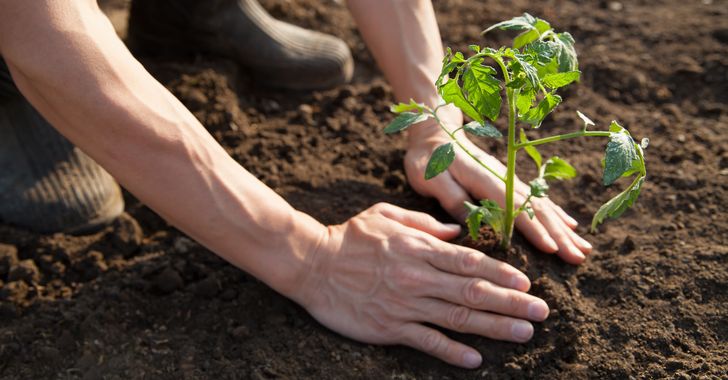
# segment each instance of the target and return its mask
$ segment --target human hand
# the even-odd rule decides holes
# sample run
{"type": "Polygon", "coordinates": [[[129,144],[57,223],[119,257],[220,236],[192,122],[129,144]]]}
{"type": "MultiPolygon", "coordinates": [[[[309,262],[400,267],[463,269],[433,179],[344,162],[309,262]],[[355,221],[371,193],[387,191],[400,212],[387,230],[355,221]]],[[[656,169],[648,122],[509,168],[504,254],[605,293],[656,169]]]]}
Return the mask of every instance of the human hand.
{"type": "Polygon", "coordinates": [[[452,364],[472,369],[480,365],[482,358],[476,350],[449,338],[437,330],[422,324],[429,323],[460,332],[476,334],[495,339],[522,342],[528,341],[533,333],[533,326],[526,320],[543,321],[550,311],[544,301],[526,293],[530,286],[528,278],[510,265],[491,258],[478,251],[442,241],[458,236],[460,226],[443,224],[426,214],[407,210],[383,203],[374,206],[341,225],[331,226],[311,258],[308,274],[298,288],[299,294],[293,295],[320,323],[344,335],[363,342],[378,344],[403,344],[427,353],[452,364]]]}
{"type": "MultiPolygon", "coordinates": [[[[499,203],[502,208],[505,202],[505,184],[468,157],[462,149],[456,148],[456,158],[447,171],[429,180],[425,180],[424,175],[427,164],[434,149],[451,140],[448,136],[433,125],[423,125],[412,128],[410,133],[408,147],[405,159],[405,169],[410,185],[420,194],[437,198],[445,210],[458,220],[463,221],[468,215],[463,203],[471,200],[471,196],[477,199],[490,199],[499,203]]],[[[515,225],[538,250],[550,253],[557,252],[562,259],[572,264],[579,264],[585,260],[585,256],[591,252],[592,246],[575,232],[577,222],[566,213],[563,209],[547,198],[532,198],[531,205],[535,215],[532,220],[523,212],[516,218],[515,225]]],[[[459,133],[458,138],[468,149],[472,153],[501,175],[505,174],[506,168],[500,161],[484,152],[469,140],[463,133],[459,133]]],[[[525,200],[530,191],[530,187],[516,178],[515,191],[515,203],[518,208],[525,200]]],[[[459,122],[455,119],[454,125],[459,122]]]]}

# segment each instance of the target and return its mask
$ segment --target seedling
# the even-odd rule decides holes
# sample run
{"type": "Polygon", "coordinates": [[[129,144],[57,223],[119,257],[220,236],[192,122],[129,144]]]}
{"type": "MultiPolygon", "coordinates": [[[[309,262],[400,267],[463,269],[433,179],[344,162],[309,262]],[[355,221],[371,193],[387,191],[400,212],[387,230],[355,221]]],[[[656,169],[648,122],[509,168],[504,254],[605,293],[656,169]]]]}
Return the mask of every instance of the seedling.
{"type": "Polygon", "coordinates": [[[628,131],[613,120],[608,130],[589,130],[596,124],[578,110],[578,115],[584,123],[579,131],[532,140],[527,139],[526,128],[517,129],[518,124],[538,129],[544,120],[562,101],[556,90],[579,80],[580,74],[573,38],[568,32],[556,33],[547,21],[525,14],[494,25],[485,30],[484,34],[495,29],[522,31],[513,41],[513,47],[490,48],[470,45],[471,55],[467,58],[460,52],[454,53],[448,48],[436,86],[444,102],[435,108],[412,101],[391,106],[392,112],[399,114],[385,129],[385,133],[395,133],[432,117],[452,140],[434,149],[426,168],[425,178],[429,180],[445,171],[454,160],[456,149],[460,149],[491,174],[505,183],[506,192],[504,208],[493,200],[481,200],[479,206],[466,202],[469,213],[466,221],[471,237],[476,240],[481,223],[487,223],[500,233],[503,247],[509,247],[515,218],[523,211],[534,218],[531,202],[533,198],[545,197],[548,189],[547,180],[562,180],[576,177],[576,170],[564,160],[555,156],[544,160],[536,147],[543,144],[579,137],[605,137],[609,139],[603,164],[603,185],[608,186],[623,177],[634,177],[631,183],[624,191],[601,206],[593,217],[591,227],[592,231],[608,217],[617,218],[636,201],[646,175],[646,171],[643,149],[647,147],[648,138],[636,143],[628,131]],[[503,91],[508,112],[507,134],[507,169],[504,177],[479,159],[455,135],[461,130],[469,134],[481,137],[502,138],[502,134],[491,122],[498,120],[501,109],[503,91]],[[523,149],[538,167],[538,176],[530,182],[530,193],[521,206],[514,205],[514,191],[516,154],[523,149]],[[437,113],[439,108],[451,102],[473,121],[452,131],[442,123],[437,113]]]}

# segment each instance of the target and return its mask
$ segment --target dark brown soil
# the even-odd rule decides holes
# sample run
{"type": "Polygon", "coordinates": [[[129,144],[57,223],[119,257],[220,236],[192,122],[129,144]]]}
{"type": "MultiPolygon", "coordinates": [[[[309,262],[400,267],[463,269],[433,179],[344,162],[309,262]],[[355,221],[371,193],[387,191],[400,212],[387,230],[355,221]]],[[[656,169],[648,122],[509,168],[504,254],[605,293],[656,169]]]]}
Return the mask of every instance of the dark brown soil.
{"type": "MultiPolygon", "coordinates": [[[[556,256],[537,253],[518,236],[509,255],[494,253],[525,270],[534,283],[532,292],[548,301],[553,313],[526,346],[499,342],[473,336],[457,336],[482,351],[485,364],[473,372],[454,368],[407,348],[369,346],[347,340],[323,328],[297,306],[195,244],[128,195],[126,214],[116,224],[92,236],[39,235],[0,225],[0,379],[71,378],[255,378],[370,379],[551,378],[728,378],[728,21],[728,1],[611,1],[474,1],[448,0],[435,2],[446,45],[461,49],[478,40],[483,27],[526,10],[574,33],[585,79],[565,93],[565,104],[542,128],[543,132],[570,131],[577,127],[576,108],[585,112],[601,125],[618,118],[637,137],[651,137],[647,155],[650,176],[636,207],[617,221],[608,221],[591,239],[596,251],[583,266],[564,265],[556,256]]],[[[384,136],[380,129],[392,117],[387,111],[392,93],[374,66],[343,5],[334,0],[270,0],[263,3],[277,17],[341,36],[351,47],[358,62],[354,84],[327,91],[302,93],[268,90],[229,63],[209,56],[145,58],[147,67],[185,103],[237,160],[296,206],[326,223],[339,223],[380,200],[446,217],[434,201],[417,196],[407,185],[402,169],[403,139],[384,136]]],[[[567,157],[582,174],[575,180],[555,186],[551,196],[586,226],[598,205],[619,189],[603,189],[599,182],[603,141],[581,140],[547,147],[544,152],[567,157]]],[[[484,140],[484,147],[502,156],[503,146],[484,140]]],[[[507,43],[505,34],[496,34],[487,43],[507,43]]],[[[524,159],[522,173],[527,178],[531,167],[524,159]]]]}

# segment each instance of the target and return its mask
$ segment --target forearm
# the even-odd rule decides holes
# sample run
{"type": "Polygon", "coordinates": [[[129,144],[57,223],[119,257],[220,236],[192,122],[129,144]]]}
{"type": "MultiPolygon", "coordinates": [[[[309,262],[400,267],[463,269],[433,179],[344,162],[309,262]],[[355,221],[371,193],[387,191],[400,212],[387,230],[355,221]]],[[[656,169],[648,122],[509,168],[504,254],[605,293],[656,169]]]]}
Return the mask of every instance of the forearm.
{"type": "MultiPolygon", "coordinates": [[[[368,47],[391,86],[397,101],[407,102],[412,98],[433,108],[441,102],[434,82],[440,73],[444,53],[439,31],[431,1],[427,0],[409,0],[405,1],[393,0],[348,0],[349,8],[368,47]]],[[[432,121],[427,121],[417,128],[411,128],[408,133],[410,142],[439,134],[439,127],[432,121]]],[[[451,105],[440,110],[441,117],[449,126],[457,128],[462,121],[462,114],[458,109],[451,105]]]]}
{"type": "Polygon", "coordinates": [[[14,21],[2,19],[0,48],[21,91],[56,128],[98,162],[142,201],[174,225],[232,263],[289,295],[309,251],[326,231],[322,225],[296,210],[239,165],[222,149],[193,116],[130,55],[94,3],[80,5],[64,2],[34,2],[12,8],[14,21]],[[22,44],[17,42],[12,36],[23,36],[22,44]]]}

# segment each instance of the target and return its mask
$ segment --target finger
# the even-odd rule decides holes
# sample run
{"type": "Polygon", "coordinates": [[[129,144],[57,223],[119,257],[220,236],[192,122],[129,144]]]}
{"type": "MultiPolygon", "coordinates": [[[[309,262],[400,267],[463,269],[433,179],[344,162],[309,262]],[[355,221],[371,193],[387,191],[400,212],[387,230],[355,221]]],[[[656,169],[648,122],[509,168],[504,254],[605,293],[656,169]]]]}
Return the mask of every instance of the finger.
{"type": "Polygon", "coordinates": [[[440,222],[430,215],[422,212],[413,211],[389,204],[380,207],[380,213],[386,217],[391,219],[411,228],[428,233],[442,240],[449,240],[457,237],[461,229],[460,225],[456,224],[446,224],[440,222]]]}
{"type": "Polygon", "coordinates": [[[569,228],[574,229],[578,226],[578,222],[565,212],[561,207],[556,204],[551,200],[547,198],[545,199],[548,203],[556,212],[559,215],[569,228]]]}
{"type": "Polygon", "coordinates": [[[469,277],[476,277],[488,280],[501,286],[516,289],[522,291],[527,291],[530,287],[530,281],[527,276],[507,263],[491,258],[479,251],[469,248],[453,244],[444,244],[442,248],[430,253],[427,257],[427,261],[434,267],[443,271],[458,275],[469,277]]]}
{"type": "Polygon", "coordinates": [[[430,191],[432,196],[438,200],[442,208],[448,212],[456,221],[464,221],[467,216],[467,210],[464,205],[466,201],[471,201],[470,197],[464,189],[455,180],[449,172],[445,172],[429,181],[437,181],[432,187],[430,191]]]}
{"type": "Polygon", "coordinates": [[[590,254],[592,250],[592,245],[575,231],[571,229],[567,230],[567,232],[570,237],[579,250],[586,255],[590,254]]]}
{"type": "Polygon", "coordinates": [[[523,343],[531,339],[534,331],[533,326],[530,322],[520,319],[484,312],[434,299],[429,299],[424,302],[429,320],[427,321],[448,329],[463,333],[476,334],[493,339],[523,343]]]}
{"type": "Polygon", "coordinates": [[[559,216],[551,209],[535,204],[533,206],[538,208],[537,212],[537,219],[541,222],[558,246],[558,250],[557,254],[565,261],[572,264],[581,264],[585,259],[585,254],[575,244],[571,236],[576,234],[566,226],[559,216]]]}
{"type": "Polygon", "coordinates": [[[482,356],[474,349],[449,338],[442,333],[434,329],[419,324],[411,323],[402,326],[401,335],[402,343],[408,346],[438,358],[450,364],[466,368],[476,368],[482,364],[482,356]]]}
{"type": "Polygon", "coordinates": [[[444,301],[474,309],[490,311],[509,316],[537,321],[545,320],[549,312],[547,304],[542,300],[527,293],[499,286],[488,281],[477,278],[468,278],[444,273],[440,273],[435,281],[441,285],[429,288],[430,296],[444,301]]]}
{"type": "Polygon", "coordinates": [[[548,253],[556,253],[560,248],[550,235],[548,230],[544,226],[537,218],[530,219],[525,213],[521,213],[516,219],[515,224],[521,233],[539,250],[548,253]]]}

